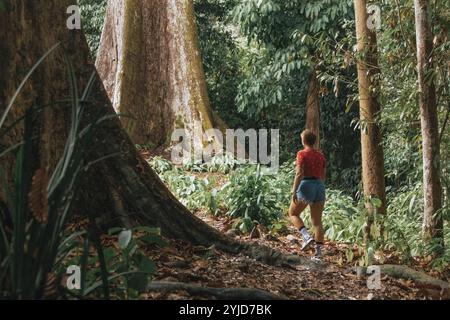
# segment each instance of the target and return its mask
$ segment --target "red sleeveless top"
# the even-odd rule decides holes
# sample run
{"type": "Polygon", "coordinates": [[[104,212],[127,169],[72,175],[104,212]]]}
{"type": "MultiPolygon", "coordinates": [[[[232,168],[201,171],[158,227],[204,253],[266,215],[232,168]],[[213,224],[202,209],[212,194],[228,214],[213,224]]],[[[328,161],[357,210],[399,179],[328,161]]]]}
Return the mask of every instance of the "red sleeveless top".
{"type": "Polygon", "coordinates": [[[326,159],[322,152],[318,150],[312,149],[306,150],[300,150],[297,154],[296,165],[303,166],[303,177],[313,177],[321,179],[325,178],[324,177],[324,173],[326,165],[326,159]]]}

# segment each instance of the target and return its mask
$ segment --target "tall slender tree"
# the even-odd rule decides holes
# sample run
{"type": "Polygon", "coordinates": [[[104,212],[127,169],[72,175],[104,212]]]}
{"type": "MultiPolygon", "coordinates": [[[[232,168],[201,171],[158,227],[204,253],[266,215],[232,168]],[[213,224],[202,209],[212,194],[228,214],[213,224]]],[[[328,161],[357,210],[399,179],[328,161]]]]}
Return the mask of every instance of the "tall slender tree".
{"type": "Polygon", "coordinates": [[[435,83],[432,75],[433,71],[433,61],[432,52],[433,48],[432,33],[430,22],[430,2],[427,0],[414,0],[415,14],[416,35],[417,51],[417,63],[420,113],[422,137],[423,173],[424,206],[423,227],[423,234],[426,241],[436,238],[443,243],[443,222],[442,218],[438,213],[442,205],[442,198],[440,176],[440,148],[435,83]]]}
{"type": "MultiPolygon", "coordinates": [[[[362,168],[362,175],[364,194],[366,201],[366,206],[371,214],[374,210],[374,203],[371,199],[376,198],[382,201],[377,210],[379,213],[386,214],[386,201],[384,171],[384,158],[382,146],[382,135],[377,121],[377,117],[381,110],[376,97],[378,90],[376,77],[379,72],[377,57],[376,31],[369,29],[367,25],[368,17],[366,0],[354,0],[358,59],[357,60],[358,83],[360,112],[361,138],[362,168]]],[[[369,215],[369,219],[365,230],[366,238],[370,237],[371,215],[369,215]]]]}
{"type": "Polygon", "coordinates": [[[202,148],[210,137],[203,137],[208,129],[217,128],[223,130],[222,124],[211,110],[200,52],[193,4],[193,0],[109,0],[106,17],[96,64],[108,94],[116,111],[131,116],[122,118],[123,124],[134,142],[138,144],[147,144],[155,146],[169,146],[173,129],[184,129],[195,145],[202,148]]]}
{"type": "Polygon", "coordinates": [[[317,73],[314,67],[309,74],[308,83],[308,88],[306,106],[306,128],[314,132],[317,136],[316,147],[320,147],[320,106],[319,87],[319,83],[317,77],[317,73]]]}

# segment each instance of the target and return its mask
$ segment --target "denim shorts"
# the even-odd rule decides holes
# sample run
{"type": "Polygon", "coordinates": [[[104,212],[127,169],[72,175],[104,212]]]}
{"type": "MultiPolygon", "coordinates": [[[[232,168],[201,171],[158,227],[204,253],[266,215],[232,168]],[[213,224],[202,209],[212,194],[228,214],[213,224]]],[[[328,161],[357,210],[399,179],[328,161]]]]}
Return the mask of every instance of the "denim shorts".
{"type": "Polygon", "coordinates": [[[321,202],[325,202],[326,197],[325,194],[325,188],[324,184],[321,180],[317,179],[312,179],[310,180],[303,180],[301,181],[296,193],[298,200],[308,203],[308,204],[321,202]]]}

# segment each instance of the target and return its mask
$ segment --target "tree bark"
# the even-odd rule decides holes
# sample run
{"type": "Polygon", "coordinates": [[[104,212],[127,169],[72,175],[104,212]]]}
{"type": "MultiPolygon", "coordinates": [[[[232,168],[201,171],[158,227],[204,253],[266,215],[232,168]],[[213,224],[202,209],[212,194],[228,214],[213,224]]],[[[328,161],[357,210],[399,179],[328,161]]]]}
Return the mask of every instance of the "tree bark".
{"type": "Polygon", "coordinates": [[[96,66],[115,109],[119,113],[132,116],[123,118],[122,122],[134,143],[156,147],[169,147],[171,140],[171,135],[174,129],[184,129],[193,142],[192,146],[200,148],[206,145],[210,137],[204,138],[206,130],[214,128],[223,129],[215,120],[210,105],[198,41],[197,29],[192,0],[109,0],[96,66]]]}
{"type": "Polygon", "coordinates": [[[442,195],[440,177],[440,148],[435,84],[433,78],[429,76],[433,69],[432,48],[433,50],[431,25],[429,19],[429,1],[425,0],[414,0],[415,12],[416,35],[417,51],[417,62],[419,93],[419,101],[421,122],[422,140],[423,168],[424,210],[423,223],[423,235],[425,240],[429,242],[432,239],[438,239],[443,245],[443,221],[441,216],[435,214],[442,208],[442,195]]]}
{"type": "Polygon", "coordinates": [[[368,17],[365,0],[354,0],[358,59],[357,58],[358,81],[360,113],[361,137],[362,169],[362,175],[364,194],[366,201],[366,207],[369,212],[369,217],[365,231],[366,238],[370,238],[370,229],[372,222],[371,220],[375,209],[370,200],[372,198],[378,198],[381,202],[381,206],[375,210],[379,213],[386,214],[386,201],[384,171],[384,158],[382,146],[382,136],[377,121],[377,117],[381,110],[376,98],[376,94],[378,87],[376,78],[379,71],[377,58],[376,31],[369,30],[367,26],[367,19],[368,17]]]}
{"type": "Polygon", "coordinates": [[[308,81],[307,106],[306,104],[306,128],[312,131],[316,134],[317,138],[315,147],[316,145],[317,149],[320,145],[320,108],[319,87],[319,83],[317,77],[317,73],[314,68],[310,73],[308,81]]]}

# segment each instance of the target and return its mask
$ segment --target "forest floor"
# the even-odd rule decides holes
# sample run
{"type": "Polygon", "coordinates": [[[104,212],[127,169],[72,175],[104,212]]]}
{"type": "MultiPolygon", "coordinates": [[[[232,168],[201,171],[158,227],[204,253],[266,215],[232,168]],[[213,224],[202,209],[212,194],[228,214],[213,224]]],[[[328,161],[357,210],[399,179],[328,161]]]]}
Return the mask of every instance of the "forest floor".
{"type": "MultiPolygon", "coordinates": [[[[291,299],[315,300],[320,299],[348,299],[352,300],[381,299],[439,299],[439,293],[419,287],[411,281],[402,279],[395,279],[386,275],[381,274],[381,290],[370,290],[367,285],[367,278],[359,277],[351,265],[342,264],[346,245],[326,242],[325,249],[324,264],[316,268],[302,265],[292,266],[272,266],[254,260],[242,255],[232,255],[210,248],[194,246],[177,241],[172,241],[166,249],[151,250],[147,252],[158,265],[158,272],[153,280],[158,281],[183,282],[206,287],[221,288],[258,288],[291,299]]],[[[295,235],[295,230],[290,230],[294,236],[274,236],[260,234],[259,239],[252,239],[248,236],[235,236],[241,241],[263,244],[289,254],[296,254],[309,258],[313,252],[300,252],[300,238],[295,235]]],[[[181,290],[174,292],[151,292],[144,294],[142,298],[155,299],[204,299],[209,297],[191,295],[186,291],[181,290]]],[[[229,227],[229,221],[224,218],[211,216],[201,212],[195,213],[206,222],[219,230],[224,231],[229,227]]]]}

